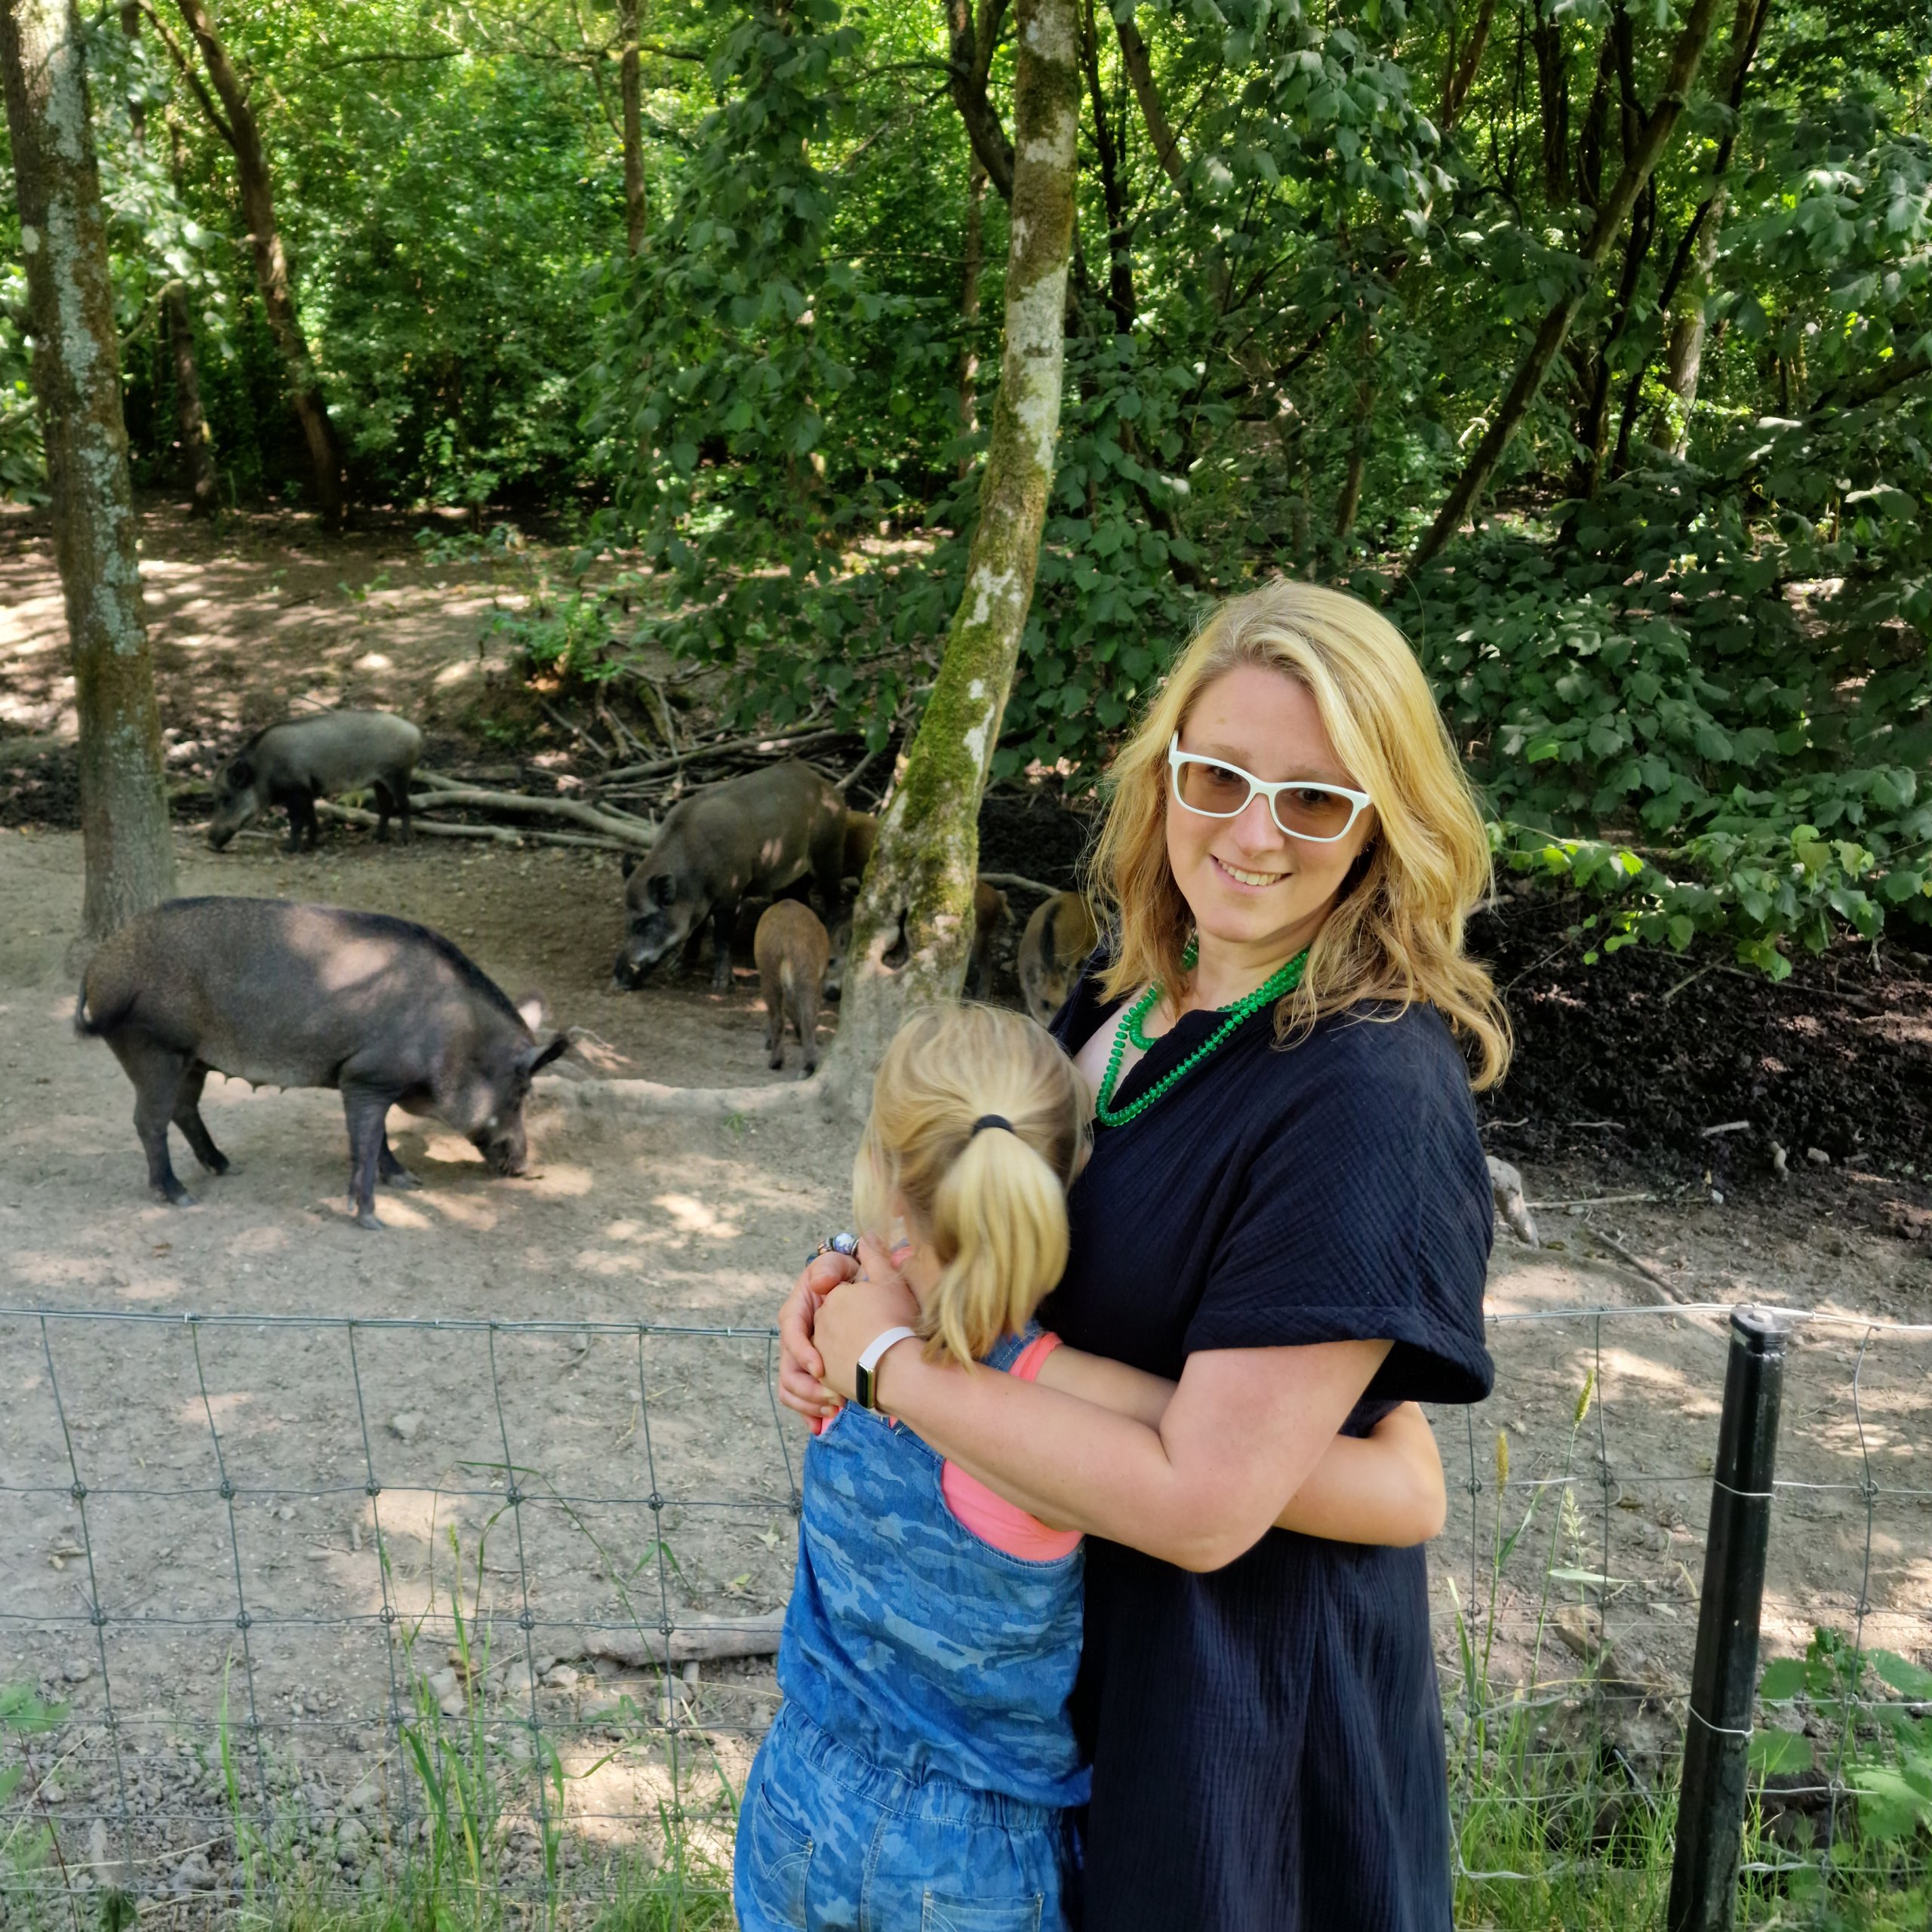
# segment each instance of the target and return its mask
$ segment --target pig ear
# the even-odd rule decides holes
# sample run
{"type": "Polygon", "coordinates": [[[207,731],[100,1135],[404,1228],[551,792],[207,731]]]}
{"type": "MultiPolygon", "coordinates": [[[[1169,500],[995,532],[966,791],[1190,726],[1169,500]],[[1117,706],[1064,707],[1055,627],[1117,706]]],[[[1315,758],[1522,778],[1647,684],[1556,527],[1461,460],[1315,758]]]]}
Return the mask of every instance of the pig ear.
{"type": "Polygon", "coordinates": [[[546,1046],[537,1052],[529,1065],[528,1072],[532,1075],[560,1057],[568,1048],[570,1041],[567,1035],[559,1032],[546,1046]]]}
{"type": "Polygon", "coordinates": [[[639,862],[638,854],[627,851],[623,854],[620,863],[621,875],[626,881],[629,878],[639,862]]]}
{"type": "Polygon", "coordinates": [[[547,1006],[540,994],[532,992],[517,1002],[516,1011],[534,1035],[546,1025],[549,1017],[547,1006]]]}
{"type": "Polygon", "coordinates": [[[252,766],[245,758],[238,758],[229,764],[226,775],[229,782],[235,786],[245,787],[253,783],[254,775],[252,766]]]}
{"type": "Polygon", "coordinates": [[[660,874],[650,881],[650,896],[660,906],[667,906],[673,903],[676,894],[675,883],[669,874],[660,874]]]}

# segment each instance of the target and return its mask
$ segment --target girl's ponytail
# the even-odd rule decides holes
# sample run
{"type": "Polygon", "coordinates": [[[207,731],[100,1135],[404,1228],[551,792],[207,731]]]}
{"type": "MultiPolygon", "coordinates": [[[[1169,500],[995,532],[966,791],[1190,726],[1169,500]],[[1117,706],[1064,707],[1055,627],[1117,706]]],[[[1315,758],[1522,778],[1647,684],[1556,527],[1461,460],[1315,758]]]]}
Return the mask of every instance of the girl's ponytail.
{"type": "Polygon", "coordinates": [[[932,1247],[943,1271],[922,1312],[921,1327],[930,1355],[943,1350],[966,1364],[985,1355],[1002,1334],[1021,1330],[1063,1271],[1069,1243],[1065,1194],[1085,1151],[1088,1130],[1081,1086],[1071,1063],[1043,1030],[1023,1015],[986,1006],[927,1008],[906,1021],[889,1047],[875,1079],[872,1109],[854,1167],[855,1206],[861,1225],[881,1229],[891,1217],[894,1195],[932,1247]]]}

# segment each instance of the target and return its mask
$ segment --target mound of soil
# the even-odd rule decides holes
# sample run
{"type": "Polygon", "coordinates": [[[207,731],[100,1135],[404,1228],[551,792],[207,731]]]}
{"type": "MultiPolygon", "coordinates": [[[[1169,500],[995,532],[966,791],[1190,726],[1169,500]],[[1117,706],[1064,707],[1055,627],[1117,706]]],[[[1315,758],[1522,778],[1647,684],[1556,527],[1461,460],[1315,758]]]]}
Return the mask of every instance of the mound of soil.
{"type": "Polygon", "coordinates": [[[1506,1081],[1479,1100],[1486,1146],[1518,1163],[1589,1160],[1700,1188],[1799,1194],[1814,1208],[1919,1238],[1932,1232],[1932,960],[1894,944],[1841,943],[1820,956],[1797,955],[1791,977],[1777,984],[1713,949],[1683,955],[1637,945],[1585,963],[1595,935],[1580,927],[1587,909],[1576,900],[1510,897],[1472,923],[1471,950],[1491,964],[1515,1030],[1516,1054],[1506,1081]]]}

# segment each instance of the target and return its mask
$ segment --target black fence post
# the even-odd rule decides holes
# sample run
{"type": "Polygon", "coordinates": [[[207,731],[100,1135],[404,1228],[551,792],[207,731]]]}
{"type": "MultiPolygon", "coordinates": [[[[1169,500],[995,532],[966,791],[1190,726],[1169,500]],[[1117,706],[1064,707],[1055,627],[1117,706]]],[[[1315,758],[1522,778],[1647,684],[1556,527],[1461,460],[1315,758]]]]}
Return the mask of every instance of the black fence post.
{"type": "Polygon", "coordinates": [[[1749,1307],[1734,1309],[1712,1491],[1667,1919],[1668,1932],[1727,1932],[1733,1921],[1749,1777],[1748,1764],[1787,1331],[1770,1314],[1749,1307]]]}

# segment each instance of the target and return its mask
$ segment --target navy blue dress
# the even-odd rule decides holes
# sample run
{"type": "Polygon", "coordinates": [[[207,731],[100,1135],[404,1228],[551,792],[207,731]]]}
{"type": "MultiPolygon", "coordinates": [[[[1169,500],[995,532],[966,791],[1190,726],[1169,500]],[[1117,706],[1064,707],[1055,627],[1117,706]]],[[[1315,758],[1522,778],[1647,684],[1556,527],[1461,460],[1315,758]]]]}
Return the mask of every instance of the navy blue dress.
{"type": "MultiPolygon", "coordinates": [[[[1447,1932],[1452,1918],[1444,1737],[1430,1638],[1424,1552],[1348,1546],[1275,1531],[1224,1570],[1195,1575],[1098,1538],[1088,1540],[1084,1654],[1075,1712],[1094,1766],[1081,1894],[1087,1932],[1447,1932]]],[[[1072,1258],[1041,1318],[1072,1345],[1175,1379],[1192,1351],[1385,1338],[1395,1344],[1347,1427],[1360,1434],[1400,1400],[1472,1402],[1492,1384],[1481,1317],[1493,1210],[1464,1062],[1440,1017],[1419,1005],[1388,1019],[1358,1011],[1333,1017],[1284,1051],[1264,1011],[1136,1121],[1097,1131],[1093,1158],[1071,1192],[1072,1258]]],[[[1219,1016],[1192,1014],[1155,1044],[1120,1087],[1116,1106],[1137,1098],[1213,1031],[1219,1016]]],[[[1089,974],[1055,1023],[1056,1036],[1075,1052],[1108,1017],[1089,974]]]]}

